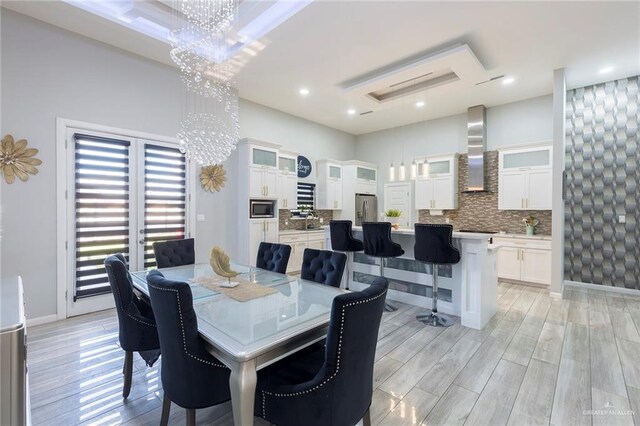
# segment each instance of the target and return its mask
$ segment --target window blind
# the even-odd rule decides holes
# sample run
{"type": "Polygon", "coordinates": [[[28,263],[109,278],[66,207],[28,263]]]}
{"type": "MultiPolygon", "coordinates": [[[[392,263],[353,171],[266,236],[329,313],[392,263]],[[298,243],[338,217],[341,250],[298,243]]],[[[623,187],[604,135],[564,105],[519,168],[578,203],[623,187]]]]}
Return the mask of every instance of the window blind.
{"type": "Polygon", "coordinates": [[[315,184],[307,183],[300,183],[300,181],[297,185],[297,204],[298,210],[302,209],[304,210],[309,209],[313,209],[315,205],[315,184]]]}
{"type": "Polygon", "coordinates": [[[119,252],[129,259],[129,229],[130,225],[129,204],[129,157],[130,143],[127,141],[75,134],[75,262],[75,292],[74,299],[111,292],[103,262],[108,255],[119,252]]]}
{"type": "Polygon", "coordinates": [[[145,236],[144,255],[144,269],[156,266],[153,250],[153,242],[185,238],[186,232],[186,163],[184,155],[179,149],[155,145],[146,143],[144,147],[144,232],[145,236]]]}

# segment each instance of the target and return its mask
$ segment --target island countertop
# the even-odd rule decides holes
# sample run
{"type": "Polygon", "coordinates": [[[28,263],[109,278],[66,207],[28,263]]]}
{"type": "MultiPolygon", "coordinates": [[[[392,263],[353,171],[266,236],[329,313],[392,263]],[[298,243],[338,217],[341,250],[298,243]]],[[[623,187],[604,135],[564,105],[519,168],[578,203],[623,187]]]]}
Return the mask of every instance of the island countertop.
{"type": "MultiPolygon", "coordinates": [[[[460,239],[478,239],[476,240],[488,239],[494,236],[497,236],[497,234],[489,233],[477,233],[465,232],[453,231],[453,238],[460,239]]],[[[409,235],[415,235],[415,230],[412,228],[400,228],[396,230],[393,229],[391,230],[392,234],[409,235]]],[[[356,231],[362,231],[362,226],[353,226],[352,229],[356,231]]]]}

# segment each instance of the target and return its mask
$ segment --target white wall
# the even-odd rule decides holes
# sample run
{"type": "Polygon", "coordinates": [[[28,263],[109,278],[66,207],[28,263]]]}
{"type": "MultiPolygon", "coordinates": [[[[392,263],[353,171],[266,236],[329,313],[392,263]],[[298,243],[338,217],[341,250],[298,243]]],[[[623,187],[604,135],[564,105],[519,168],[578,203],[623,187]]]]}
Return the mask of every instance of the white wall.
{"type": "MultiPolygon", "coordinates": [[[[379,189],[378,193],[383,195],[383,184],[388,181],[388,166],[392,160],[396,169],[404,158],[407,174],[413,158],[428,155],[459,153],[467,153],[467,117],[465,113],[395,128],[356,136],[356,159],[377,164],[380,172],[379,189]]],[[[494,150],[501,147],[544,141],[552,141],[552,96],[548,95],[504,105],[487,108],[487,150],[494,150]]],[[[383,200],[379,200],[379,210],[383,209],[383,200]]]]}
{"type": "MultiPolygon", "coordinates": [[[[40,150],[38,157],[44,161],[38,175],[31,177],[27,183],[2,184],[2,270],[4,275],[23,275],[25,286],[28,316],[33,318],[56,313],[56,181],[55,158],[56,117],[60,117],[169,136],[174,135],[178,128],[184,91],[177,70],[90,40],[7,10],[3,10],[1,28],[2,135],[10,133],[19,138],[26,138],[30,145],[40,150]]],[[[278,143],[314,159],[330,156],[345,159],[353,158],[356,139],[350,135],[243,100],[240,105],[240,123],[242,136],[278,143]]],[[[219,193],[211,194],[198,189],[196,213],[205,214],[205,222],[197,222],[196,233],[198,261],[206,260],[211,246],[233,247],[235,211],[234,167],[229,166],[227,187],[219,193]]]]}

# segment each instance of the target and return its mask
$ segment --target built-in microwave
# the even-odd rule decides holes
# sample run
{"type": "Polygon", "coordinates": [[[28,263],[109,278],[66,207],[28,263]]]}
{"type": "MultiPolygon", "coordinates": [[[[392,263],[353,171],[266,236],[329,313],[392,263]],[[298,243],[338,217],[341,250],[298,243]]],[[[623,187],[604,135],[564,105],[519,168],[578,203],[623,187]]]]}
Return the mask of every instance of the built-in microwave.
{"type": "Polygon", "coordinates": [[[276,218],[276,200],[253,200],[253,198],[250,202],[250,218],[276,218]]]}

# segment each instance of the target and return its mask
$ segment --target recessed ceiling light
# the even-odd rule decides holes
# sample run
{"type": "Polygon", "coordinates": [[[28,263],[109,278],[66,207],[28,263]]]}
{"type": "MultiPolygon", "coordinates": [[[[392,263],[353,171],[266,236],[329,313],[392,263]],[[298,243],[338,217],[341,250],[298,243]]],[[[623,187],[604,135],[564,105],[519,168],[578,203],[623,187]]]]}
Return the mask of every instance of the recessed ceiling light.
{"type": "Polygon", "coordinates": [[[608,66],[599,70],[599,73],[602,74],[611,73],[609,72],[613,71],[613,67],[612,66],[608,66]]]}
{"type": "Polygon", "coordinates": [[[356,114],[356,110],[354,109],[350,109],[346,112],[350,115],[352,115],[356,114]]]}
{"type": "Polygon", "coordinates": [[[309,95],[310,92],[308,88],[300,88],[299,93],[301,96],[305,96],[309,95]]]}
{"type": "Polygon", "coordinates": [[[417,101],[415,105],[416,107],[420,107],[419,108],[424,106],[425,104],[425,102],[423,101],[417,101]]]}
{"type": "Polygon", "coordinates": [[[502,84],[505,85],[509,85],[511,84],[516,80],[512,77],[507,77],[503,79],[502,84]]]}

